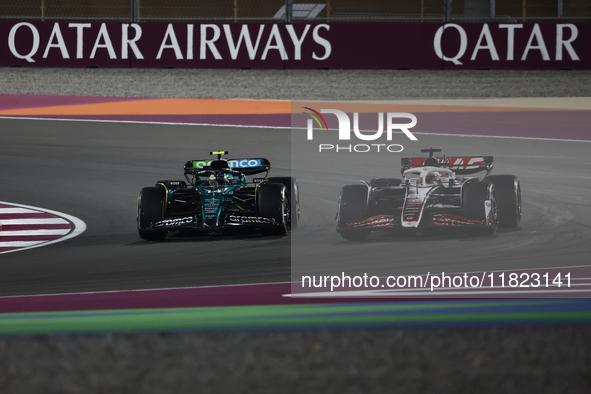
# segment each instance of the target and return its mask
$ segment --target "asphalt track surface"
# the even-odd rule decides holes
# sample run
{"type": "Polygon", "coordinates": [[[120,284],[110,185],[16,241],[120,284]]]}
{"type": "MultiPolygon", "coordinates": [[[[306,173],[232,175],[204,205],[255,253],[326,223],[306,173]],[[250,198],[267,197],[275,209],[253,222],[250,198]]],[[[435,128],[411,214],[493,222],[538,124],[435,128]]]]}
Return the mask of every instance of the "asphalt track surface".
{"type": "Polygon", "coordinates": [[[243,157],[265,157],[272,162],[271,175],[288,174],[290,169],[290,130],[281,129],[46,120],[1,119],[0,168],[4,169],[4,200],[65,212],[83,220],[89,227],[83,234],[71,240],[41,248],[2,255],[0,267],[0,295],[65,293],[290,281],[290,241],[307,246],[298,250],[297,258],[323,263],[312,266],[295,261],[293,274],[369,273],[373,275],[403,275],[430,272],[457,272],[586,265],[591,237],[591,210],[589,206],[591,162],[588,142],[425,135],[419,135],[421,146],[409,148],[408,155],[415,155],[424,146],[441,147],[445,152],[495,155],[495,173],[517,174],[522,181],[524,218],[519,229],[501,231],[494,237],[476,238],[461,236],[373,236],[365,245],[343,241],[334,230],[334,217],[339,190],[342,185],[366,178],[397,175],[398,165],[391,166],[392,158],[383,154],[369,164],[360,159],[344,160],[342,166],[327,168],[312,160],[304,165],[305,175],[301,180],[303,218],[300,227],[287,237],[263,237],[258,235],[170,237],[164,242],[147,242],[139,239],[135,225],[135,209],[138,190],[161,179],[182,179],[182,165],[187,159],[207,158],[210,150],[222,148],[243,157]]]}
{"type": "Polygon", "coordinates": [[[170,237],[164,242],[146,242],[139,238],[135,222],[137,196],[142,187],[151,186],[160,179],[184,179],[181,168],[188,159],[207,159],[212,149],[224,149],[244,157],[258,157],[263,152],[273,165],[272,174],[281,175],[289,172],[289,130],[256,129],[115,123],[1,119],[2,139],[0,164],[4,170],[3,199],[68,213],[83,220],[89,226],[82,235],[65,242],[31,250],[2,255],[0,287],[2,295],[79,292],[241,283],[289,281],[290,263],[289,237],[265,237],[245,234],[228,237],[203,236],[180,238],[170,237]]]}

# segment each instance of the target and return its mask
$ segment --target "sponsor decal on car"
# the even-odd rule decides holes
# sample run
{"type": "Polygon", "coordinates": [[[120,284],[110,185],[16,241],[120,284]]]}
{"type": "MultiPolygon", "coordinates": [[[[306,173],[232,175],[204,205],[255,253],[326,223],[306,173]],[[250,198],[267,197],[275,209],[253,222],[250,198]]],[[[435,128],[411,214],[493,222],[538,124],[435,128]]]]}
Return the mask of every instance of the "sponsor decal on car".
{"type": "Polygon", "coordinates": [[[222,196],[216,193],[204,198],[203,202],[204,218],[207,220],[216,219],[219,210],[222,203],[222,196]]]}
{"type": "Polygon", "coordinates": [[[205,199],[204,204],[205,207],[208,208],[216,209],[218,208],[220,204],[219,200],[215,198],[210,198],[212,199],[205,199]]]}
{"type": "Polygon", "coordinates": [[[473,220],[464,218],[457,215],[449,214],[436,214],[432,216],[429,225],[440,226],[459,226],[474,225],[478,225],[482,222],[478,220],[473,220]]]}
{"type": "MultiPolygon", "coordinates": [[[[485,156],[476,156],[474,157],[445,157],[435,158],[438,162],[440,166],[444,166],[452,170],[465,170],[483,168],[487,165],[485,156]]],[[[409,163],[412,168],[417,167],[423,166],[426,160],[425,158],[410,158],[409,163]]],[[[450,176],[442,171],[441,175],[450,176]]]]}
{"type": "Polygon", "coordinates": [[[191,216],[191,217],[165,219],[155,223],[153,227],[157,228],[164,227],[174,227],[193,223],[195,222],[195,218],[191,216]]]}
{"type": "Polygon", "coordinates": [[[360,228],[365,227],[391,227],[395,225],[395,220],[393,216],[385,215],[381,215],[372,217],[371,217],[362,221],[353,223],[349,223],[348,227],[360,228]]]}
{"type": "Polygon", "coordinates": [[[402,223],[404,227],[412,227],[417,225],[421,218],[424,202],[425,200],[421,198],[417,195],[412,197],[407,198],[403,207],[403,214],[402,212],[403,221],[402,223]]]}
{"type": "Polygon", "coordinates": [[[236,223],[245,224],[274,224],[276,223],[274,219],[262,217],[254,216],[245,216],[231,214],[227,216],[228,221],[236,223]]]}

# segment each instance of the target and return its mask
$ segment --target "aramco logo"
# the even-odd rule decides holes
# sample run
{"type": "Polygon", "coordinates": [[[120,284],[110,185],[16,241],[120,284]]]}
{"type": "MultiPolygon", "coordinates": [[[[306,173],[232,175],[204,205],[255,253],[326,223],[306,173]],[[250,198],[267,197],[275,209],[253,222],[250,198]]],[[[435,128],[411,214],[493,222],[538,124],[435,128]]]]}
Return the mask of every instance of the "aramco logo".
{"type": "MultiPolygon", "coordinates": [[[[349,116],[344,111],[333,109],[321,109],[320,112],[308,107],[302,107],[311,112],[302,112],[310,117],[307,121],[307,140],[314,140],[314,122],[317,124],[321,132],[327,132],[329,129],[326,121],[322,114],[332,114],[336,116],[339,124],[338,133],[338,141],[351,141],[355,139],[365,141],[375,141],[381,138],[384,133],[384,119],[386,119],[386,141],[392,141],[394,132],[402,132],[412,141],[417,141],[417,138],[408,130],[417,124],[417,119],[415,115],[408,113],[389,112],[385,114],[382,112],[378,113],[378,131],[361,131],[359,128],[359,112],[353,112],[353,129],[351,129],[351,122],[349,116]],[[400,119],[408,119],[411,123],[393,123],[400,119]]],[[[402,152],[403,146],[399,144],[381,143],[374,143],[346,144],[331,144],[323,143],[318,145],[319,152],[329,151],[338,152],[360,153],[377,152],[389,152],[393,153],[402,152]]]]}

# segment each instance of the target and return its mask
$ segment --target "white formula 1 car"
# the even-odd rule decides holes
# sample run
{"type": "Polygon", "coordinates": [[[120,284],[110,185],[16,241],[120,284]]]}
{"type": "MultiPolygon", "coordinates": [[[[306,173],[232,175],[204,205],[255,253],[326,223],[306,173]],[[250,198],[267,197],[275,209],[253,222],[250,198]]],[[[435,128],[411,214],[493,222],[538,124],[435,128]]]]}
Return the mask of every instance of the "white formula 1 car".
{"type": "Polygon", "coordinates": [[[420,152],[429,152],[429,158],[402,158],[402,178],[378,178],[361,184],[347,185],[342,188],[338,203],[337,222],[337,230],[345,240],[366,240],[372,231],[399,229],[419,231],[426,228],[443,227],[457,227],[465,229],[473,234],[488,235],[494,234],[498,227],[519,227],[522,209],[520,183],[515,175],[491,175],[493,156],[445,157],[434,157],[433,152],[441,152],[441,149],[424,149],[420,152]],[[470,175],[486,171],[482,180],[474,176],[459,178],[458,175],[470,175]]]}

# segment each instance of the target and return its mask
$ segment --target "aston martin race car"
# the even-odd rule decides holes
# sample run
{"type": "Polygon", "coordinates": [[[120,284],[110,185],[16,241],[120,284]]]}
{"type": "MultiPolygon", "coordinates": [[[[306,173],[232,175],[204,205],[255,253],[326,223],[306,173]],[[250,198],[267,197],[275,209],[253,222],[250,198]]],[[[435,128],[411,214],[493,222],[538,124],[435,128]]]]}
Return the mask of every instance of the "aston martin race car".
{"type": "Polygon", "coordinates": [[[221,157],[228,154],[226,150],[209,153],[218,157],[213,160],[190,160],[184,166],[184,173],[186,180],[163,180],[156,182],[155,186],[143,188],[139,194],[137,208],[137,224],[140,237],[146,240],[163,240],[171,230],[183,233],[202,232],[217,234],[239,229],[261,233],[267,235],[284,235],[291,229],[296,227],[299,220],[299,194],[296,180],[291,177],[267,177],[270,167],[269,161],[264,158],[236,159],[225,159],[221,157]],[[247,176],[265,173],[264,177],[247,180],[247,176]]]}
{"type": "Polygon", "coordinates": [[[430,155],[425,158],[401,158],[402,170],[402,178],[378,178],[361,184],[347,185],[342,188],[338,202],[337,223],[337,231],[345,240],[366,240],[372,231],[397,229],[417,232],[432,228],[460,228],[477,235],[493,235],[499,227],[518,227],[521,219],[522,211],[520,182],[515,175],[491,175],[493,156],[446,157],[434,157],[434,152],[441,152],[441,149],[424,149],[420,151],[430,155]],[[482,180],[472,174],[486,172],[482,180]],[[457,175],[466,175],[463,179],[457,175]]]}

